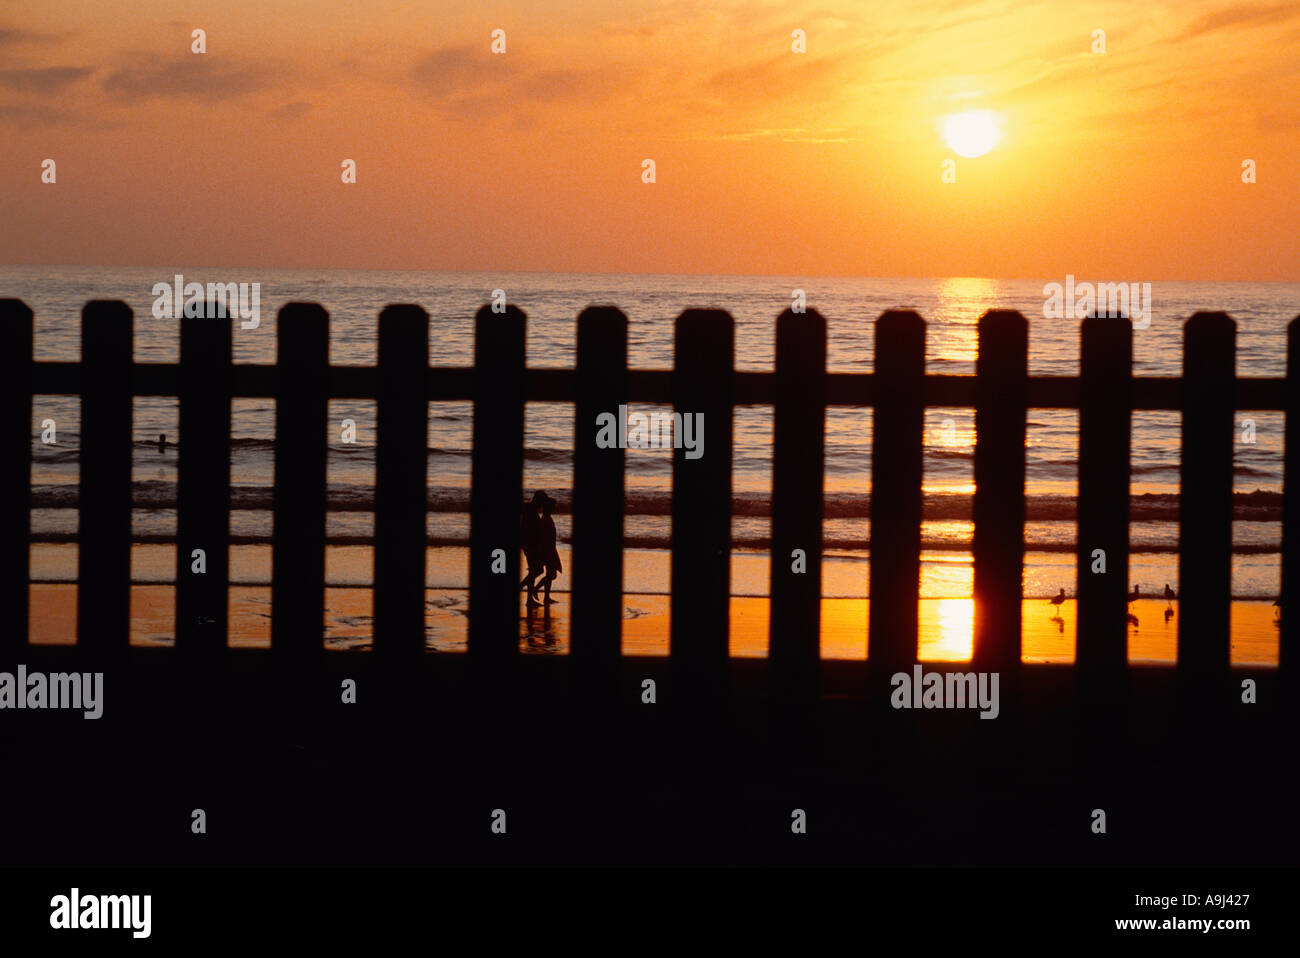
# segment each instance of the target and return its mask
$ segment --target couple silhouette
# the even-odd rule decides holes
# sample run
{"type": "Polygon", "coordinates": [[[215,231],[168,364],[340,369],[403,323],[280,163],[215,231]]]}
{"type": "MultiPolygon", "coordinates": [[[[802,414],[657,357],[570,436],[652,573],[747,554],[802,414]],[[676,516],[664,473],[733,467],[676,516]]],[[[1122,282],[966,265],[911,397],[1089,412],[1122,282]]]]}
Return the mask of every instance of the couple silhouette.
{"type": "Polygon", "coordinates": [[[558,502],[543,491],[536,491],[530,502],[524,505],[521,511],[520,539],[527,565],[527,573],[521,581],[519,588],[528,592],[527,606],[532,608],[542,605],[537,596],[539,590],[544,591],[544,605],[554,604],[550,596],[551,585],[562,569],[557,547],[556,527],[552,515],[558,502]],[[535,580],[542,574],[540,582],[535,580]]]}

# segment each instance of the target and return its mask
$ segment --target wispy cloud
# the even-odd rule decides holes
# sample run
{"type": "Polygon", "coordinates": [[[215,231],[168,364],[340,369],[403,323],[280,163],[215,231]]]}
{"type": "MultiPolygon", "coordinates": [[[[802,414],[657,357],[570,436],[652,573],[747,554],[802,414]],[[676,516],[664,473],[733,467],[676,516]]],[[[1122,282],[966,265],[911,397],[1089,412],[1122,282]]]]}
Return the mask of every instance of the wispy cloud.
{"type": "Polygon", "coordinates": [[[0,87],[18,93],[32,95],[46,95],[59,92],[69,85],[87,77],[94,72],[92,68],[84,67],[46,67],[23,69],[0,69],[0,87]]]}
{"type": "Polygon", "coordinates": [[[1271,5],[1260,3],[1244,3],[1231,6],[1202,16],[1191,24],[1179,39],[1185,39],[1232,27],[1255,26],[1283,22],[1300,17],[1300,4],[1283,4],[1271,5]]]}
{"type": "Polygon", "coordinates": [[[706,88],[740,99],[771,99],[786,95],[802,95],[811,90],[834,88],[845,65],[843,58],[837,60],[809,59],[805,56],[784,54],[721,70],[713,74],[705,83],[706,88]]]}
{"type": "Polygon", "coordinates": [[[104,79],[103,87],[107,93],[120,99],[182,98],[210,101],[223,101],[272,87],[279,80],[276,69],[261,64],[233,63],[226,59],[219,60],[197,55],[188,55],[160,63],[150,62],[148,57],[138,57],[142,65],[119,68],[104,79]]]}
{"type": "Polygon", "coordinates": [[[285,121],[293,121],[301,118],[313,109],[313,105],[308,102],[298,101],[284,104],[270,111],[273,118],[285,121]]]}
{"type": "Polygon", "coordinates": [[[476,46],[457,46],[436,50],[421,57],[410,70],[409,77],[418,98],[450,116],[462,118],[504,112],[518,113],[523,108],[556,102],[575,101],[598,102],[614,88],[612,77],[604,70],[543,67],[516,54],[494,55],[476,46]]]}
{"type": "Polygon", "coordinates": [[[18,127],[26,127],[59,126],[82,122],[82,117],[74,112],[51,106],[38,106],[17,103],[13,104],[0,104],[0,125],[12,125],[18,127]]]}
{"type": "Polygon", "coordinates": [[[47,44],[64,39],[71,34],[56,34],[16,27],[0,26],[0,50],[8,49],[25,45],[47,44]]]}

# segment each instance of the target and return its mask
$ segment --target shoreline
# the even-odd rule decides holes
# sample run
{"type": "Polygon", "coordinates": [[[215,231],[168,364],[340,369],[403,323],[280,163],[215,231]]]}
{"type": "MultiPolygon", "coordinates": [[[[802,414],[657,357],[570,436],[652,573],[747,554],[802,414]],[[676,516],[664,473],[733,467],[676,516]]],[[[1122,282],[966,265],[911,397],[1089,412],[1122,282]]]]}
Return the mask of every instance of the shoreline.
{"type": "MultiPolygon", "coordinates": [[[[969,599],[973,592],[973,556],[970,550],[922,549],[919,592],[922,599],[969,599]]],[[[1072,597],[1077,589],[1076,553],[1026,549],[1022,592],[1026,601],[1046,600],[1063,588],[1072,597]]],[[[623,592],[630,594],[667,596],[671,591],[671,552],[666,549],[624,548],[623,592]]],[[[1280,556],[1239,554],[1233,557],[1233,601],[1271,603],[1280,592],[1280,556]]],[[[870,556],[831,553],[823,554],[821,592],[824,599],[869,599],[870,556]]],[[[329,588],[371,588],[373,576],[373,549],[369,542],[363,545],[326,545],[326,583],[329,588]]],[[[169,586],[175,582],[176,556],[174,540],[154,544],[134,544],[131,551],[132,585],[169,586]]],[[[75,585],[78,567],[76,543],[35,544],[30,549],[32,583],[75,585]]],[[[1179,553],[1130,552],[1129,584],[1139,586],[1145,596],[1162,595],[1165,583],[1178,590],[1179,553]]],[[[469,551],[468,546],[426,546],[426,589],[468,589],[469,551]]],[[[765,598],[770,591],[770,552],[732,550],[730,592],[733,598],[765,598]]],[[[271,580],[272,546],[230,543],[231,587],[269,587],[271,580]]],[[[567,544],[561,543],[558,551],[566,571],[573,568],[573,555],[567,544]]],[[[571,580],[566,572],[556,585],[567,590],[571,580]]]]}

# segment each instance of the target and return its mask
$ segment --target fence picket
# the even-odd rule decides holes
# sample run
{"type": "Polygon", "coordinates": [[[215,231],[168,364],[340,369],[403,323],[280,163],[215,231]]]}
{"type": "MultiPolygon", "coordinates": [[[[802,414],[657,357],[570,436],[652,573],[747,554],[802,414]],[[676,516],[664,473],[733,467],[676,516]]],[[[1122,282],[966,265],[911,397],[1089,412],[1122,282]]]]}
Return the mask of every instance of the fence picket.
{"type": "Polygon", "coordinates": [[[1284,400],[1285,414],[1283,524],[1280,608],[1279,665],[1285,686],[1285,696],[1293,721],[1300,721],[1300,611],[1300,546],[1300,489],[1291,482],[1291,477],[1300,476],[1300,315],[1289,323],[1287,341],[1287,365],[1284,400]]]}
{"type": "Polygon", "coordinates": [[[393,663],[407,662],[424,651],[426,539],[427,412],[426,383],[428,364],[428,314],[416,304],[387,305],[379,317],[379,384],[377,390],[377,447],[375,473],[374,612],[374,645],[376,654],[393,663]]]}
{"type": "Polygon", "coordinates": [[[77,608],[77,645],[94,653],[118,654],[129,645],[131,538],[132,409],[133,313],[121,301],[94,301],[86,304],[82,316],[80,495],[77,608]]]}
{"type": "Polygon", "coordinates": [[[825,402],[826,320],[815,309],[799,315],[788,309],[777,319],[776,338],[775,404],[773,409],[772,498],[770,583],[771,597],[768,670],[770,694],[776,703],[807,707],[820,698],[820,648],[825,402]],[[796,571],[796,549],[804,554],[803,571],[796,571]]]}
{"type": "Polygon", "coordinates": [[[705,443],[700,458],[686,458],[686,448],[672,450],[673,472],[671,552],[670,647],[674,698],[690,707],[722,707],[728,686],[729,618],[733,408],[734,320],[723,310],[690,309],[676,318],[673,398],[675,414],[702,416],[705,443]]]}
{"type": "Polygon", "coordinates": [[[1130,319],[1105,317],[1088,317],[1082,325],[1081,394],[1079,421],[1077,559],[1077,611],[1076,654],[1078,699],[1089,714],[1113,714],[1126,696],[1129,544],[1129,505],[1131,413],[1132,324],[1130,319]],[[1104,570],[1093,572],[1093,565],[1104,561],[1104,570]]]}
{"type": "Polygon", "coordinates": [[[1230,661],[1229,642],[1232,543],[1234,422],[1235,323],[1227,314],[1202,312],[1190,317],[1184,328],[1184,363],[1180,497],[1179,590],[1177,667],[1179,706],[1186,716],[1208,721],[1223,709],[1230,661]]]}
{"type": "Polygon", "coordinates": [[[8,664],[19,657],[28,642],[29,611],[32,414],[33,313],[25,304],[16,299],[0,299],[0,404],[12,424],[9,450],[0,462],[0,551],[0,563],[6,571],[0,590],[0,601],[12,617],[10,626],[0,634],[0,663],[8,664]]]}
{"type": "Polygon", "coordinates": [[[289,303],[279,311],[277,323],[279,380],[276,407],[272,550],[272,649],[292,660],[316,660],[323,650],[326,514],[329,315],[317,304],[289,303]]]}
{"type": "Polygon", "coordinates": [[[926,325],[919,315],[909,311],[888,311],[877,321],[872,456],[869,642],[868,653],[873,678],[871,695],[886,700],[890,674],[909,670],[918,657],[918,607],[920,576],[924,411],[921,389],[924,375],[926,325]]]}
{"type": "Polygon", "coordinates": [[[1028,322],[1019,312],[990,309],[979,321],[975,421],[976,427],[974,517],[974,661],[979,670],[999,672],[1005,701],[1014,702],[1014,695],[1008,695],[1020,665],[1022,583],[1024,545],[1027,346],[1028,322]]]}
{"type": "Polygon", "coordinates": [[[209,654],[226,647],[228,631],[229,538],[230,492],[232,320],[194,316],[181,319],[181,379],[178,387],[180,432],[178,453],[176,647],[187,653],[209,654]]]}
{"type": "Polygon", "coordinates": [[[627,316],[614,307],[590,307],[578,316],[573,485],[571,654],[573,658],[574,688],[580,698],[610,700],[617,692],[621,655],[623,572],[623,526],[625,491],[625,452],[621,447],[603,448],[596,444],[597,418],[606,412],[617,416],[627,401],[627,316]]]}
{"type": "Polygon", "coordinates": [[[489,683],[517,658],[519,643],[520,578],[520,509],[523,497],[522,481],[526,382],[526,315],[515,306],[507,306],[504,313],[495,313],[485,304],[476,315],[470,535],[470,593],[469,654],[481,679],[489,683]],[[494,571],[501,561],[503,552],[505,572],[494,571]]]}

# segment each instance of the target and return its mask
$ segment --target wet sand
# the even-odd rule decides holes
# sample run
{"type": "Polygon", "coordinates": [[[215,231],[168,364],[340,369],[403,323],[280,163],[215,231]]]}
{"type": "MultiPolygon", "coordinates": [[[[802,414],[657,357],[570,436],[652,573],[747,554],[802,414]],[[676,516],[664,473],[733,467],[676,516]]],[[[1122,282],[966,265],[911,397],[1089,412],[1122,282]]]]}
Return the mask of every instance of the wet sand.
{"type": "MultiPolygon", "coordinates": [[[[973,604],[971,599],[921,599],[919,660],[964,662],[970,658],[973,604]]],[[[1027,662],[1071,662],[1074,658],[1076,610],[1072,599],[1058,609],[1042,599],[1026,599],[1023,606],[1022,659],[1027,662]]],[[[624,594],[622,653],[630,655],[668,655],[670,627],[668,595],[624,594]]],[[[370,588],[335,587],[326,589],[325,641],[328,648],[370,648],[373,600],[370,588]]],[[[1277,665],[1278,633],[1273,606],[1267,602],[1237,601],[1232,604],[1232,663],[1277,665]]],[[[1174,663],[1177,644],[1177,602],[1171,606],[1162,600],[1139,600],[1130,607],[1140,623],[1129,627],[1129,661],[1174,663]]],[[[821,647],[823,659],[865,659],[869,599],[822,599],[821,647]]],[[[72,644],[76,630],[76,585],[34,583],[30,589],[31,641],[37,644],[72,644]]],[[[426,643],[431,652],[464,652],[467,646],[468,594],[464,589],[431,589],[426,591],[426,643]]],[[[174,588],[166,585],[135,585],[131,591],[131,641],[133,645],[170,645],[174,643],[174,588]]],[[[265,586],[231,586],[229,609],[232,647],[270,647],[270,588],[265,586]]],[[[525,653],[566,654],[569,647],[569,594],[554,593],[555,605],[526,614],[521,597],[520,648],[525,653]]],[[[731,656],[765,658],[768,647],[769,599],[756,597],[731,598],[731,656]]]]}

